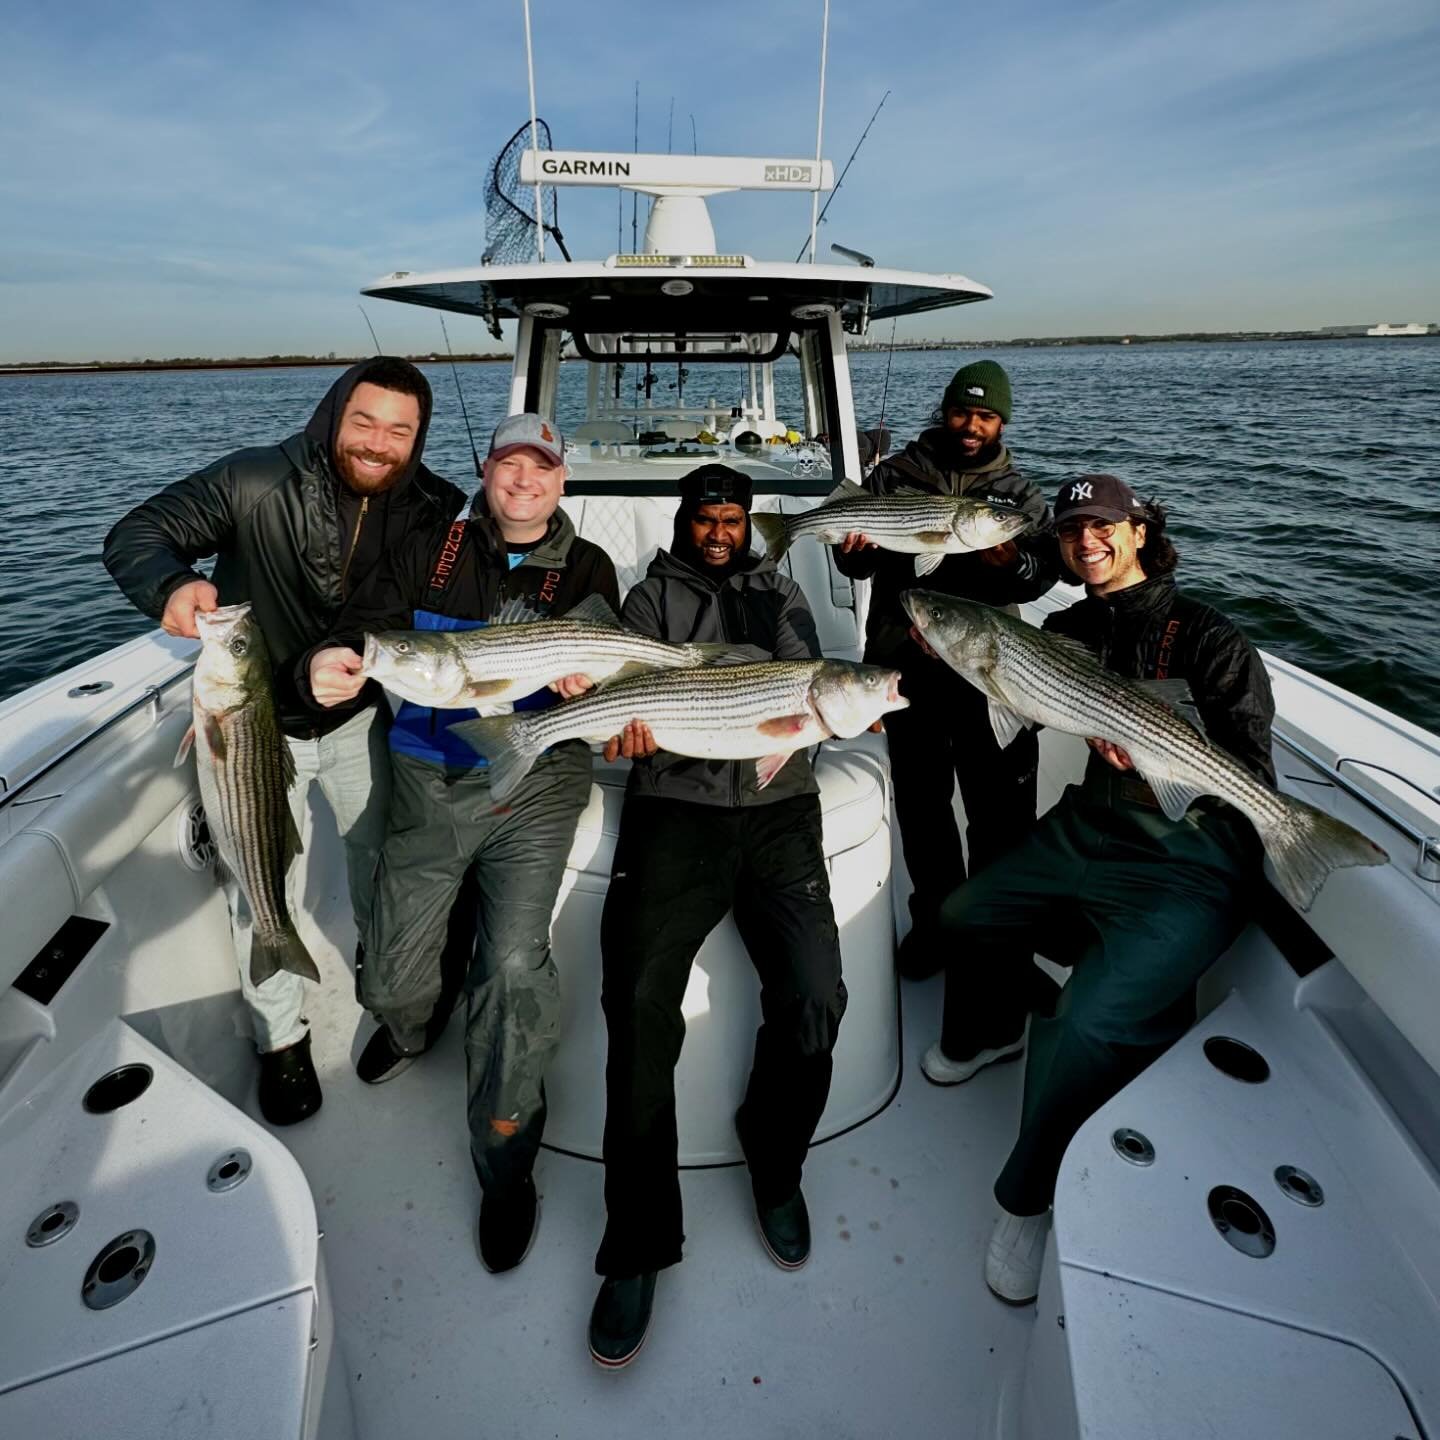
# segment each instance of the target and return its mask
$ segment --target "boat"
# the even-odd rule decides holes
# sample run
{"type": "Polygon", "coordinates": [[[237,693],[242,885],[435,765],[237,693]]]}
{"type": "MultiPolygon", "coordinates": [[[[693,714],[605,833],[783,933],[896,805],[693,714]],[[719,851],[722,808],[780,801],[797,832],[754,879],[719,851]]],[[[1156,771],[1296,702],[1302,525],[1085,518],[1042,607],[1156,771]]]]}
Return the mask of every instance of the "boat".
{"type": "Polygon", "coordinates": [[[1399,323],[1381,322],[1364,331],[1367,337],[1410,337],[1423,336],[1435,333],[1435,327],[1421,322],[1403,322],[1399,323]]]}
{"type": "MultiPolygon", "coordinates": [[[[684,1001],[688,1035],[677,1079],[688,1258],[663,1276],[647,1351],[621,1375],[591,1365],[584,1338],[602,1221],[603,1040],[596,938],[624,781],[624,765],[598,766],[553,923],[566,1012],[537,1177],[545,1206],[536,1250],[516,1272],[487,1276],[473,1253],[478,1196],[468,1161],[457,1026],[423,1062],[380,1090],[359,1083],[352,1063],[369,1031],[349,981],[353,937],[339,845],[323,805],[305,825],[300,929],[324,976],[309,1005],[325,1107],[293,1130],[273,1132],[257,1119],[251,1049],[194,769],[172,763],[188,718],[194,645],[155,632],[50,678],[0,706],[0,1316],[0,1433],[9,1436],[575,1436],[1080,1437],[1440,1437],[1435,1351],[1440,1318],[1440,738],[1270,654],[1279,784],[1359,828],[1391,854],[1388,866],[1335,873],[1304,916],[1275,896],[1208,975],[1195,1029],[1085,1124],[1066,1153],[1039,1302],[1009,1309],[985,1290],[980,1265],[994,1210],[989,1186],[1013,1135],[1020,1067],[994,1067],[958,1090],[928,1086],[916,1062],[939,1028],[940,980],[897,986],[892,952],[906,897],[879,735],[823,748],[817,766],[850,1002],[835,1058],[835,1084],[804,1174],[817,1243],[804,1272],[779,1273],[758,1245],[730,1118],[748,1068],[758,1005],[754,975],[729,920],[706,941],[684,1001]]],[[[510,409],[556,418],[571,441],[567,513],[632,584],[669,535],[677,478],[706,457],[752,474],[762,509],[800,510],[860,467],[846,347],[878,321],[986,300],[988,288],[962,275],[757,259],[717,247],[704,193],[828,187],[831,167],[806,160],[533,152],[530,180],[648,186],[656,203],[636,253],[394,274],[364,286],[366,296],[515,324],[510,409]]],[[[859,658],[866,600],[817,545],[796,545],[785,562],[810,599],[827,654],[859,658]]],[[[1041,808],[1082,772],[1083,743],[1048,731],[1041,739],[1041,808]]],[[[1074,593],[1060,588],[1024,609],[1035,622],[1074,593]]]]}

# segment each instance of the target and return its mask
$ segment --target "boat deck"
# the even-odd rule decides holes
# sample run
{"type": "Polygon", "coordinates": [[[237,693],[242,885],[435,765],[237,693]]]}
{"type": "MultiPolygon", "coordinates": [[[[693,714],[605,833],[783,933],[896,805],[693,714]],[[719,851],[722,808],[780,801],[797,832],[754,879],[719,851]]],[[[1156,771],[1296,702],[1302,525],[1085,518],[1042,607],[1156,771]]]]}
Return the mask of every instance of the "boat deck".
{"type": "Polygon", "coordinates": [[[355,1003],[340,949],[331,947],[320,961],[327,974],[311,1005],[315,1052],[326,1100],[319,1115],[280,1135],[310,1177],[360,1437],[585,1436],[588,1440],[648,1434],[860,1437],[990,1434],[1006,1373],[1018,1372],[1035,1312],[998,1303],[983,1286],[980,1263],[994,1214],[990,1185],[1008,1147],[1019,1102],[1020,1066],[1000,1067],[953,1091],[930,1086],[918,1071],[918,1055],[937,1033],[941,980],[904,986],[904,1070],[898,1093],[881,1115],[813,1149],[804,1175],[815,1240],[811,1262],[793,1275],[777,1268],[760,1248],[743,1167],[685,1170],[686,1260],[661,1276],[651,1334],[639,1358],[624,1372],[604,1373],[589,1358],[585,1330],[598,1282],[592,1266],[604,1219],[601,1164],[545,1150],[536,1165],[543,1210],[535,1247],[521,1268],[500,1277],[483,1271],[474,1248],[479,1196],[465,1139],[462,1028],[454,1022],[437,1049],[392,1082],[369,1089],[354,1076],[352,1058],[372,1028],[355,1003]]]}

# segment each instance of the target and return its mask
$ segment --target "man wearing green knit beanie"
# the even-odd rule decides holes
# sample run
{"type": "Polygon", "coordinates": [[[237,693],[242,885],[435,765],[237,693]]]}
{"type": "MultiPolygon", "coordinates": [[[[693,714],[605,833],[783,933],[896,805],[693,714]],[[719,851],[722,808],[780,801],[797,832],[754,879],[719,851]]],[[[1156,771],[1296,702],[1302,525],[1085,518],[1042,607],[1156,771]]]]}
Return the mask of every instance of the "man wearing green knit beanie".
{"type": "MultiPolygon", "coordinates": [[[[966,811],[969,869],[982,868],[1026,835],[1035,822],[1038,741],[1028,727],[1003,750],[992,733],[985,696],[916,643],[899,595],[916,584],[913,557],[875,548],[863,534],[851,534],[832,552],[842,574],[873,579],[864,659],[902,670],[901,688],[911,706],[885,717],[895,798],[903,851],[912,884],[911,928],[902,941],[897,959],[902,975],[918,978],[935,972],[944,962],[936,932],[940,904],[967,873],[951,799],[957,779],[966,811]]],[[[1036,486],[1020,475],[1002,438],[1012,413],[1011,383],[1006,371],[994,360],[978,360],[955,371],[927,428],[902,451],[878,465],[865,484],[876,493],[912,490],[967,496],[1023,511],[1034,523],[1028,532],[988,551],[950,556],[922,582],[925,587],[1002,607],[1032,600],[1050,588],[1061,572],[1048,504],[1036,486]]]]}

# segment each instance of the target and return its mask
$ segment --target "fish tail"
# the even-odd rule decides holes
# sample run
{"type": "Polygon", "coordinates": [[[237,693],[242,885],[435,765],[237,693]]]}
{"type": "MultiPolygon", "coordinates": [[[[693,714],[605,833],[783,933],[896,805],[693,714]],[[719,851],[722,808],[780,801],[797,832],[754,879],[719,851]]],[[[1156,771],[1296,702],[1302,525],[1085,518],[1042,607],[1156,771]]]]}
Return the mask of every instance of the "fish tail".
{"type": "Polygon", "coordinates": [[[1300,910],[1308,910],[1329,874],[1336,869],[1360,866],[1375,866],[1389,863],[1387,852],[1346,823],[1292,797],[1280,796],[1282,815],[1268,826],[1256,826],[1275,873],[1279,890],[1300,910]]]}
{"type": "Polygon", "coordinates": [[[263,936],[257,929],[253,937],[250,959],[250,975],[252,984],[258,986],[283,969],[317,983],[321,980],[320,972],[292,924],[280,931],[263,936]]]}
{"type": "Polygon", "coordinates": [[[751,518],[752,525],[766,544],[766,558],[775,563],[784,556],[791,542],[791,538],[785,516],[772,513],[752,513],[751,518]]]}
{"type": "Polygon", "coordinates": [[[453,725],[450,730],[488,760],[492,797],[497,803],[506,800],[526,777],[544,749],[544,744],[533,732],[532,727],[523,715],[507,715],[482,718],[453,725]]]}

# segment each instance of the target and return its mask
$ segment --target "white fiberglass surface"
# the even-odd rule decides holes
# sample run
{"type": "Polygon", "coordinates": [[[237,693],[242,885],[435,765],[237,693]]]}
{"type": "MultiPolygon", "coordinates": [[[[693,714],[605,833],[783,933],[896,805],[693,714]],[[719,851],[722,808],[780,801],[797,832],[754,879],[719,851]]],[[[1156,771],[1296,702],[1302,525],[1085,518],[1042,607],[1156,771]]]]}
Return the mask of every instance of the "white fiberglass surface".
{"type": "Polygon", "coordinates": [[[468,1158],[459,1016],[437,1049],[391,1083],[368,1089],[354,1075],[352,1061],[372,1025],[353,1001],[347,936],[317,956],[327,977],[309,1006],[326,1099],[318,1116],[280,1135],[302,1164],[312,1185],[360,1437],[558,1436],[715,1435],[867,1437],[988,1434],[1000,1387],[1021,1364],[1034,1311],[1012,1309],[991,1298],[979,1275],[994,1210],[990,1189],[1018,1116],[1020,1069],[1001,1066],[958,1089],[935,1089],[918,1074],[918,1055],[938,1032],[940,980],[905,987],[905,1062],[899,1094],[877,1118],[811,1151],[803,1180],[815,1234],[812,1260],[798,1273],[781,1272],[760,1249],[744,1169],[735,1166],[682,1172],[687,1237],[685,1261],[660,1277],[651,1336],[633,1366],[618,1374],[602,1373],[587,1356],[586,1326],[597,1286],[592,1262],[604,1219],[602,1165],[542,1150],[535,1172],[543,1206],[536,1246],[518,1271],[495,1277],[481,1269],[473,1240],[480,1194],[468,1158]]]}

